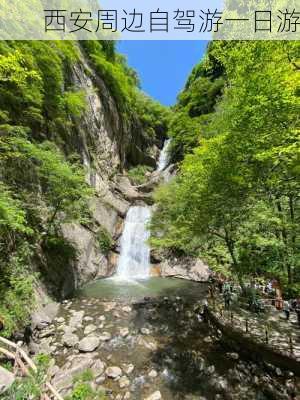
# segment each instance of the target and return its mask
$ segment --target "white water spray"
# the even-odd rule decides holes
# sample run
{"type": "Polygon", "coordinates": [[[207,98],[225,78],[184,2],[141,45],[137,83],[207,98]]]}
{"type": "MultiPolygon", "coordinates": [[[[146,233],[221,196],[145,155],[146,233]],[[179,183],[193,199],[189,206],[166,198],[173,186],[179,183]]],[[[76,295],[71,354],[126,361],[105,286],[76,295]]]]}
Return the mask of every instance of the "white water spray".
{"type": "Polygon", "coordinates": [[[124,229],[121,239],[121,248],[116,277],[118,279],[128,280],[137,279],[145,279],[149,277],[150,273],[150,248],[147,242],[150,234],[146,226],[150,219],[151,213],[149,207],[134,206],[129,209],[125,220],[124,229]]]}
{"type": "Polygon", "coordinates": [[[164,144],[163,148],[160,153],[157,170],[159,172],[163,171],[167,166],[169,160],[169,156],[168,151],[171,140],[172,139],[167,139],[164,144]]]}

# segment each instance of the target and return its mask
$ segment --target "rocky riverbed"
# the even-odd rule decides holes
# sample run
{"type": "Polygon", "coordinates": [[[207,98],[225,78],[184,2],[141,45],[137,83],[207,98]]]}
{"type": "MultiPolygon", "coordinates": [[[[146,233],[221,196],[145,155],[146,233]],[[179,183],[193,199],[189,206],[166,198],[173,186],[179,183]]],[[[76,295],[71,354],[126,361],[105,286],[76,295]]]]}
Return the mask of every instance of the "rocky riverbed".
{"type": "Polygon", "coordinates": [[[31,352],[41,352],[51,354],[53,360],[50,373],[52,382],[62,395],[69,393],[73,385],[75,377],[86,370],[91,370],[91,382],[94,387],[101,387],[106,392],[108,399],[123,400],[163,400],[246,399],[292,399],[299,389],[299,382],[292,373],[264,364],[258,365],[241,359],[239,355],[223,347],[221,337],[201,319],[202,300],[169,296],[135,301],[106,301],[100,298],[77,298],[62,303],[57,316],[52,322],[40,326],[34,334],[35,338],[30,347],[31,352]]]}

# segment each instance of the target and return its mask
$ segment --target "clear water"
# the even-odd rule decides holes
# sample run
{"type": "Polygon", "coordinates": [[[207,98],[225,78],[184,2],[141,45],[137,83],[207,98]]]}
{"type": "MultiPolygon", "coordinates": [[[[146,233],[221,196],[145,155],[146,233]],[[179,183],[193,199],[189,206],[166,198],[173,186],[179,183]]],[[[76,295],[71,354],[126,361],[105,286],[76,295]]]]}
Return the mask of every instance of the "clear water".
{"type": "Polygon", "coordinates": [[[176,296],[196,298],[203,298],[204,294],[206,291],[206,285],[204,284],[172,278],[165,278],[153,277],[146,280],[118,281],[115,279],[101,279],[87,285],[77,292],[78,297],[99,298],[105,301],[115,301],[115,300],[127,302],[137,301],[142,299],[145,297],[162,297],[167,296],[169,297],[176,296]]]}
{"type": "Polygon", "coordinates": [[[151,212],[149,207],[135,206],[129,208],[125,221],[124,228],[121,239],[121,247],[120,256],[115,277],[116,280],[123,280],[144,279],[149,277],[150,273],[150,248],[147,242],[150,234],[147,228],[147,224],[150,220],[151,212]]]}

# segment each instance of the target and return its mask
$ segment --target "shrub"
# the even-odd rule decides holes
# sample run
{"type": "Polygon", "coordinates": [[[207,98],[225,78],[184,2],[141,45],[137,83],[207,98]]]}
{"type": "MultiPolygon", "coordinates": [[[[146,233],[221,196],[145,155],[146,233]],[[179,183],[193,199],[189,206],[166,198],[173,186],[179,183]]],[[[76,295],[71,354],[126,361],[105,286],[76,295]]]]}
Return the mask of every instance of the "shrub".
{"type": "Polygon", "coordinates": [[[128,171],[128,175],[133,185],[141,185],[145,183],[146,183],[147,180],[146,173],[152,171],[152,168],[148,166],[144,165],[139,165],[137,166],[132,168],[128,171]]]}
{"type": "Polygon", "coordinates": [[[98,231],[97,234],[97,238],[99,246],[102,252],[106,255],[107,255],[109,251],[110,251],[114,244],[114,241],[111,235],[105,228],[101,227],[98,231]]]}
{"type": "Polygon", "coordinates": [[[27,377],[17,379],[7,392],[3,395],[2,400],[23,400],[27,399],[34,400],[39,400],[43,392],[43,387],[47,376],[47,372],[49,365],[50,360],[48,356],[43,354],[41,354],[36,357],[35,362],[37,366],[37,372],[35,373],[31,370],[31,375],[27,377]]]}

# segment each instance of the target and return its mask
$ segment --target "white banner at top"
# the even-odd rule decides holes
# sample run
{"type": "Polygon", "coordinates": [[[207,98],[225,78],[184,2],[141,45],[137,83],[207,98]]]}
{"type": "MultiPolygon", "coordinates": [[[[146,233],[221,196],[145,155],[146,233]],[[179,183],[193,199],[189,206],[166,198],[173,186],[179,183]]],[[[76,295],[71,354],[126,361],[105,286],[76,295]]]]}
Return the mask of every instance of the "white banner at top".
{"type": "Polygon", "coordinates": [[[0,9],[0,40],[300,40],[300,0],[263,0],[259,1],[233,0],[220,1],[214,0],[151,0],[89,0],[1,0],[0,9]]]}

